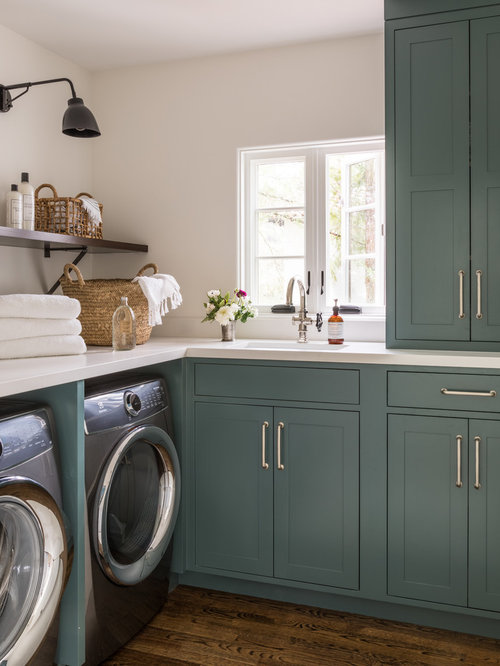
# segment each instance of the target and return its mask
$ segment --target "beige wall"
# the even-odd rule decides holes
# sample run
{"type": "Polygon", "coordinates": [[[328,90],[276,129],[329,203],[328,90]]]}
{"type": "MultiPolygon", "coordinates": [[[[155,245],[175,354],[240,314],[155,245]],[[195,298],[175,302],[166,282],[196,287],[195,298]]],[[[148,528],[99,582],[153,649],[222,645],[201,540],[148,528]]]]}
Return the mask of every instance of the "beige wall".
{"type": "MultiPolygon", "coordinates": [[[[106,237],[147,243],[150,247],[149,260],[157,262],[161,271],[173,274],[181,284],[184,306],[168,315],[163,326],[154,329],[154,334],[218,336],[213,324],[200,325],[206,289],[229,289],[238,286],[237,189],[237,149],[244,147],[379,135],[384,133],[383,102],[383,36],[378,34],[346,39],[110,71],[93,75],[93,99],[103,136],[95,143],[94,162],[95,188],[105,205],[106,237]]],[[[100,276],[129,275],[147,259],[139,255],[116,256],[106,255],[94,258],[95,273],[100,276]]],[[[264,323],[262,319],[245,325],[244,336],[260,335],[264,323]]],[[[286,331],[294,334],[287,320],[286,331]]]]}
{"type": "MultiPolygon", "coordinates": [[[[206,289],[214,288],[230,289],[238,285],[237,188],[237,148],[377,135],[383,134],[383,38],[381,34],[102,72],[90,73],[0,26],[0,81],[4,84],[63,76],[73,79],[77,92],[94,111],[103,134],[99,139],[84,141],[63,136],[59,128],[70,90],[62,83],[33,89],[8,113],[0,116],[0,139],[4,158],[0,162],[0,224],[4,221],[3,195],[20,177],[20,171],[29,171],[32,183],[53,182],[62,196],[88,190],[104,203],[104,232],[107,239],[147,243],[150,247],[149,255],[95,255],[85,258],[81,265],[84,275],[97,277],[130,276],[147,261],[157,261],[161,271],[173,274],[181,284],[184,306],[168,315],[163,326],[153,330],[156,335],[219,335],[213,326],[200,323],[206,289]]],[[[0,247],[0,293],[45,291],[73,255],[59,253],[45,260],[40,251],[0,247]]],[[[244,335],[263,335],[263,318],[245,325],[244,335]]],[[[287,320],[283,333],[294,334],[287,320]]],[[[270,330],[279,333],[273,322],[270,330]]]]}
{"type": "MultiPolygon", "coordinates": [[[[79,140],[64,136],[61,131],[62,118],[71,94],[69,86],[63,82],[34,88],[16,102],[8,113],[0,113],[0,224],[5,224],[5,192],[10,190],[10,183],[19,183],[21,171],[28,171],[33,186],[46,182],[54,184],[61,196],[68,196],[92,187],[92,142],[79,140]]],[[[6,85],[24,82],[64,77],[71,78],[78,93],[91,108],[89,73],[79,67],[5,28],[0,25],[0,83],[6,85]]],[[[44,259],[42,251],[0,247],[0,294],[23,292],[41,293],[57,278],[65,261],[71,260],[72,254],[59,253],[52,259],[44,259]]],[[[91,267],[91,258],[86,258],[81,265],[91,267]]]]}

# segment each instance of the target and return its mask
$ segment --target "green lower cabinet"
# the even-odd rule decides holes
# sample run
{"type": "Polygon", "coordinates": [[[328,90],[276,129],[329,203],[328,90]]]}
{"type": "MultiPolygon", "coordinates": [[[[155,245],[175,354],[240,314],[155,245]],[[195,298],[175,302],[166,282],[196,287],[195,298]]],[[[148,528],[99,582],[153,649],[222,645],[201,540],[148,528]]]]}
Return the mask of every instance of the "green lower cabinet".
{"type": "Polygon", "coordinates": [[[248,405],[232,405],[213,403],[196,403],[195,412],[195,566],[273,576],[273,481],[271,467],[267,470],[262,467],[260,447],[264,423],[272,423],[273,408],[248,405]]]}
{"type": "Polygon", "coordinates": [[[471,420],[469,428],[469,465],[470,469],[469,498],[469,606],[474,608],[500,611],[500,421],[471,420]]]}
{"type": "Polygon", "coordinates": [[[465,455],[468,423],[466,419],[397,415],[390,415],[388,425],[388,593],[397,596],[463,606],[467,605],[467,484],[466,466],[461,465],[462,487],[457,487],[458,469],[458,446],[462,460],[468,460],[465,455]]]}
{"type": "Polygon", "coordinates": [[[422,416],[388,415],[388,591],[390,595],[500,612],[500,421],[422,416]]]}
{"type": "Polygon", "coordinates": [[[195,403],[195,491],[194,564],[196,568],[246,573],[346,588],[358,589],[359,580],[359,417],[357,412],[293,408],[275,408],[262,406],[213,403],[195,403]]]}
{"type": "Polygon", "coordinates": [[[274,575],[280,578],[354,589],[358,589],[359,573],[359,471],[358,414],[352,412],[275,408],[276,437],[280,427],[281,461],[284,469],[275,468],[275,536],[274,575]]]}

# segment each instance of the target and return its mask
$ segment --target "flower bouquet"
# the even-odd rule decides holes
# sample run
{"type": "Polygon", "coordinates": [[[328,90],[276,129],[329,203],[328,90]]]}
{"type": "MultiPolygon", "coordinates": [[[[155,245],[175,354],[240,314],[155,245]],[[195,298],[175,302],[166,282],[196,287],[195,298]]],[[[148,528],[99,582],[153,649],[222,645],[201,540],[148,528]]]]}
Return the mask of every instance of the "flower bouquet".
{"type": "Polygon", "coordinates": [[[234,322],[239,320],[243,323],[257,315],[257,310],[247,298],[247,293],[240,289],[235,289],[232,293],[228,292],[223,296],[220,290],[211,290],[207,292],[208,300],[204,305],[206,313],[202,322],[211,321],[216,321],[222,325],[222,340],[227,341],[234,340],[234,322]]]}

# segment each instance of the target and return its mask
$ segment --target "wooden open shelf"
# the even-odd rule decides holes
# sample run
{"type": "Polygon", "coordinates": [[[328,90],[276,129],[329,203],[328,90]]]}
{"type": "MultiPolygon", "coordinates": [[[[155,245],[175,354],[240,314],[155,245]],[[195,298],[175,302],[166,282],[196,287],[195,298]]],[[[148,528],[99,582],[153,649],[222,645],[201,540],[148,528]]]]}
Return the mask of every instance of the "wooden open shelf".
{"type": "Polygon", "coordinates": [[[148,245],[116,241],[87,238],[37,231],[33,231],[0,226],[0,245],[40,249],[44,250],[46,254],[53,250],[80,250],[85,248],[88,253],[148,252],[148,245]]]}

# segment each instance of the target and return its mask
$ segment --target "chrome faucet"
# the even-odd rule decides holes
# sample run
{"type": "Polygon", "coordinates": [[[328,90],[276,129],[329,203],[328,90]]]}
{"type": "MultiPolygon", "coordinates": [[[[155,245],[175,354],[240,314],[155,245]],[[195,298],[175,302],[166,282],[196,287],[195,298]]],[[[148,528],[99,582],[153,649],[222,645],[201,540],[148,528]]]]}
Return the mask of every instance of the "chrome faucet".
{"type": "Polygon", "coordinates": [[[292,299],[294,283],[297,282],[300,296],[300,303],[298,315],[292,317],[292,323],[299,323],[298,330],[298,343],[307,343],[307,325],[313,323],[311,318],[307,317],[306,300],[306,295],[303,283],[300,279],[293,277],[289,281],[287,289],[286,300],[287,305],[292,305],[292,299]]]}

